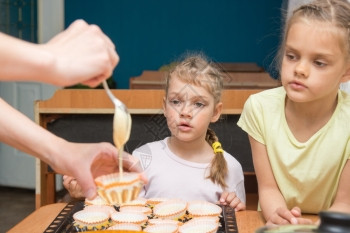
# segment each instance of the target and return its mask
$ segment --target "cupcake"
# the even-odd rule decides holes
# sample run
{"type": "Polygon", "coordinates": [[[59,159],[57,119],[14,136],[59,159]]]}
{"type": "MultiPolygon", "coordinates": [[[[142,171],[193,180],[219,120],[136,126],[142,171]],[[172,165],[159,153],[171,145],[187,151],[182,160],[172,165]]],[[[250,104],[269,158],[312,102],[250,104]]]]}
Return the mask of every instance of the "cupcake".
{"type": "Polygon", "coordinates": [[[73,214],[74,223],[73,224],[76,229],[77,227],[77,231],[102,230],[108,228],[110,225],[109,220],[109,216],[107,213],[94,211],[81,210],[73,214]]]}
{"type": "Polygon", "coordinates": [[[205,201],[193,201],[188,203],[188,211],[190,215],[194,217],[211,216],[220,216],[220,215],[222,211],[221,207],[215,204],[205,201]]]}
{"type": "Polygon", "coordinates": [[[97,192],[98,192],[101,197],[108,203],[114,205],[121,205],[125,203],[129,202],[137,198],[142,186],[142,182],[138,173],[134,173],[124,172],[121,178],[120,173],[115,173],[107,175],[100,176],[95,179],[96,184],[98,188],[97,192]]]}
{"type": "Polygon", "coordinates": [[[211,221],[203,221],[199,222],[193,221],[194,222],[190,221],[183,224],[183,225],[179,227],[179,232],[182,233],[212,233],[217,232],[217,230],[219,226],[217,222],[211,221]]]}
{"type": "Polygon", "coordinates": [[[155,225],[150,225],[146,227],[143,231],[145,232],[158,233],[174,233],[178,232],[178,225],[172,224],[159,224],[155,225]]]}
{"type": "Polygon", "coordinates": [[[142,231],[142,227],[140,225],[129,223],[119,223],[121,224],[116,224],[106,229],[108,230],[112,230],[127,231],[142,231]]]}
{"type": "Polygon", "coordinates": [[[153,211],[153,213],[156,218],[169,219],[177,220],[185,216],[187,207],[187,202],[179,200],[168,200],[170,201],[165,201],[154,206],[153,211]]]}
{"type": "Polygon", "coordinates": [[[116,212],[111,215],[111,219],[114,224],[119,224],[123,223],[136,224],[141,226],[142,225],[146,223],[148,219],[146,215],[142,213],[128,212],[116,212]]]}

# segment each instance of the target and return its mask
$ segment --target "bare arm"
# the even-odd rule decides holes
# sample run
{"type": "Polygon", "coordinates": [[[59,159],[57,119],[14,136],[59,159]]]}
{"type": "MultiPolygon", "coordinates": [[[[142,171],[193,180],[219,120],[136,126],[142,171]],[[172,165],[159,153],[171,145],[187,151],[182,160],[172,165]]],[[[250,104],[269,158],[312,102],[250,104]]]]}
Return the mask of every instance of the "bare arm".
{"type": "Polygon", "coordinates": [[[20,40],[2,33],[0,33],[0,62],[1,66],[0,73],[0,79],[6,81],[33,81],[42,82],[59,86],[68,86],[79,83],[82,83],[92,87],[97,86],[101,81],[110,77],[119,60],[115,47],[111,40],[95,25],[89,25],[82,20],[77,20],[67,29],[57,35],[46,44],[35,44],[20,40]]]}
{"type": "MultiPolygon", "coordinates": [[[[96,188],[93,177],[118,171],[118,153],[116,148],[110,143],[72,143],[60,138],[36,124],[17,110],[13,108],[0,98],[0,141],[5,143],[24,152],[34,156],[49,164],[56,172],[74,177],[82,188],[83,192],[87,198],[92,198],[96,196],[96,188]]],[[[123,155],[123,166],[128,170],[139,172],[143,172],[138,160],[125,152],[123,155]]],[[[147,182],[146,178],[143,176],[144,182],[147,182]]]]}
{"type": "Polygon", "coordinates": [[[249,136],[249,140],[251,145],[254,167],[257,178],[258,184],[259,202],[267,225],[297,224],[308,224],[312,223],[310,220],[301,218],[301,212],[299,208],[295,207],[291,210],[288,209],[284,199],[278,187],[272,171],[268,156],[267,151],[265,146],[249,136]]]}
{"type": "Polygon", "coordinates": [[[334,203],[333,204],[329,209],[329,210],[333,211],[337,211],[341,212],[350,213],[350,160],[348,159],[345,165],[341,174],[339,185],[334,203]]]}

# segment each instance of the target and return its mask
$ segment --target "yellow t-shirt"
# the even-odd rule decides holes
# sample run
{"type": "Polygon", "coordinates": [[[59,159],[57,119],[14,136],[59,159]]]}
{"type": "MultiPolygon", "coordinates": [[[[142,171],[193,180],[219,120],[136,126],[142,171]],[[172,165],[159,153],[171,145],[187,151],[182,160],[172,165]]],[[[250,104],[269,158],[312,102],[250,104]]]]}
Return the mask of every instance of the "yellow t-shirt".
{"type": "Polygon", "coordinates": [[[273,89],[261,92],[253,95],[249,97],[245,104],[244,109],[237,124],[252,137],[259,142],[266,146],[268,155],[274,176],[281,192],[284,197],[287,204],[288,208],[299,206],[303,213],[318,213],[319,211],[328,209],[334,201],[341,173],[345,164],[350,157],[350,96],[340,90],[338,93],[338,104],[334,113],[329,122],[317,132],[306,142],[301,142],[297,141],[290,130],[286,121],[284,108],[286,94],[283,87],[279,87],[273,89]]]}

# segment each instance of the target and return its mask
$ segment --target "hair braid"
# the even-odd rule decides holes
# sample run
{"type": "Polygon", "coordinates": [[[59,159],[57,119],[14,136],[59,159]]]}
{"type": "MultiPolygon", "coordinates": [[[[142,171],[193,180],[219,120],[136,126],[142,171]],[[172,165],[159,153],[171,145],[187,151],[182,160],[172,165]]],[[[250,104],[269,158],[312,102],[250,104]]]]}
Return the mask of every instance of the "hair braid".
{"type": "MultiPolygon", "coordinates": [[[[225,181],[225,177],[227,176],[228,171],[227,167],[227,163],[224,157],[223,152],[216,152],[214,157],[211,163],[210,173],[207,178],[210,178],[213,183],[217,183],[224,188],[228,187],[225,181]]],[[[209,144],[211,147],[214,142],[218,142],[218,139],[214,131],[209,128],[208,129],[206,135],[206,140],[209,144]]]]}

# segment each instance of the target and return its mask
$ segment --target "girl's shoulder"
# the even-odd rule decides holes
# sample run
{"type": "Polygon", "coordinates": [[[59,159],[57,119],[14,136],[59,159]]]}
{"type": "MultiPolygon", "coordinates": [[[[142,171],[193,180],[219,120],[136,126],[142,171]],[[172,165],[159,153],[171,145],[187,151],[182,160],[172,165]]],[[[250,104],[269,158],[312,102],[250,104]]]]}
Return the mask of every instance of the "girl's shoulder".
{"type": "Polygon", "coordinates": [[[155,141],[147,143],[135,149],[132,153],[133,155],[140,154],[152,154],[152,151],[159,149],[165,148],[167,146],[166,141],[166,139],[162,139],[164,140],[155,141]]]}
{"type": "Polygon", "coordinates": [[[232,166],[236,168],[238,167],[238,168],[242,169],[242,167],[239,161],[232,155],[225,151],[224,152],[224,157],[226,161],[228,166],[231,167],[229,166],[233,167],[232,166]]]}
{"type": "Polygon", "coordinates": [[[277,106],[281,107],[284,103],[285,97],[286,97],[286,93],[283,87],[276,87],[278,88],[267,89],[269,90],[264,90],[255,94],[250,95],[245,104],[244,107],[245,110],[250,111],[256,112],[256,111],[260,112],[270,108],[271,107],[275,108],[277,106]]]}

